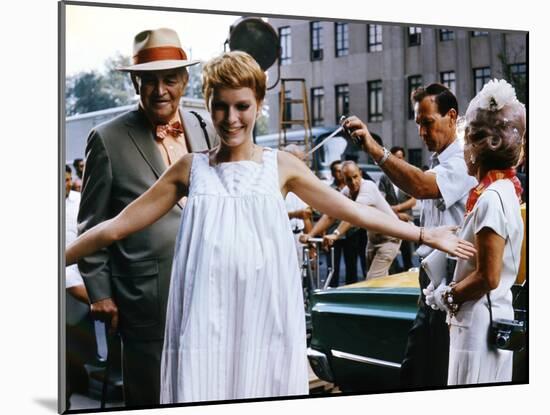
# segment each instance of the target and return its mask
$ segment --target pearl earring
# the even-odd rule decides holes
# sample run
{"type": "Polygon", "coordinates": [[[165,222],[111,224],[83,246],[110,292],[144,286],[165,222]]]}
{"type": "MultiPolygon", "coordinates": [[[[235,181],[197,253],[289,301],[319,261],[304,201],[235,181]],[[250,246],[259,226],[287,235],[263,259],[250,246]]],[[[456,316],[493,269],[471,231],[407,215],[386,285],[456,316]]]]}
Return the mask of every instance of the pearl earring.
{"type": "Polygon", "coordinates": [[[475,156],[474,155],[470,155],[470,162],[473,164],[477,163],[476,162],[475,156]]]}

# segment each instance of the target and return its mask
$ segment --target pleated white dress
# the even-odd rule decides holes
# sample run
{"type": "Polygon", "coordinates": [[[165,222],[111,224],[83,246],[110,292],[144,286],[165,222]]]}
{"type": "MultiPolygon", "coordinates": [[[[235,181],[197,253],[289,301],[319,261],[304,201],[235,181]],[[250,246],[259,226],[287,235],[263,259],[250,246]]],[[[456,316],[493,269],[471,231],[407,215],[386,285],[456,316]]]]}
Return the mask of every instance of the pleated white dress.
{"type": "Polygon", "coordinates": [[[192,162],[189,193],[176,243],[167,311],[165,336],[161,368],[161,403],[174,403],[308,394],[308,379],[305,319],[300,275],[293,236],[279,185],[276,150],[264,149],[261,163],[250,161],[222,163],[212,167],[206,154],[194,154],[192,162]]]}
{"type": "MultiPolygon", "coordinates": [[[[478,200],[473,210],[466,218],[460,235],[463,239],[474,242],[476,234],[486,227],[491,229],[505,240],[500,281],[498,287],[490,292],[492,306],[493,318],[514,319],[511,288],[517,276],[520,259],[523,236],[523,223],[521,217],[520,206],[512,182],[508,180],[497,180],[487,188],[478,200]]],[[[488,333],[490,321],[487,298],[484,296],[477,300],[464,302],[456,316],[448,319],[450,326],[450,345],[448,385],[460,385],[499,382],[508,382],[512,381],[513,352],[492,348],[488,342],[488,333]]],[[[454,279],[458,282],[470,275],[476,268],[476,259],[473,257],[466,260],[458,259],[454,279]]]]}

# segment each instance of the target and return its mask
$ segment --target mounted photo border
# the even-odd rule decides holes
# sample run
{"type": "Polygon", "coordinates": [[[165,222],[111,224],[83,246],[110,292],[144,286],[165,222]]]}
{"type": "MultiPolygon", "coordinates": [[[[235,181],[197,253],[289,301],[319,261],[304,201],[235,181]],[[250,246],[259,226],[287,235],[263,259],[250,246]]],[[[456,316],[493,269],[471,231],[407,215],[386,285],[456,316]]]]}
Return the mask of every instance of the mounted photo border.
{"type": "MultiPolygon", "coordinates": [[[[68,1],[59,3],[59,19],[60,23],[59,38],[60,59],[59,64],[59,68],[68,68],[67,63],[70,57],[67,54],[67,44],[71,37],[71,33],[67,29],[69,23],[67,13],[67,7],[80,7],[84,8],[95,7],[103,8],[105,10],[113,10],[120,8],[128,11],[133,10],[141,10],[152,14],[165,12],[176,13],[197,13],[203,15],[221,16],[224,15],[234,17],[236,21],[239,17],[249,15],[245,12],[229,12],[206,10],[199,10],[153,7],[112,4],[77,2],[72,2],[68,1]]],[[[411,26],[407,24],[382,22],[371,22],[346,19],[331,19],[323,17],[286,16],[263,14],[259,17],[266,18],[271,22],[275,22],[274,27],[280,34],[280,29],[286,27],[294,27],[294,23],[298,29],[296,31],[300,36],[300,41],[303,46],[302,51],[310,49],[310,31],[304,31],[302,26],[309,25],[313,21],[320,21],[328,25],[332,25],[338,22],[345,23],[354,27],[361,25],[366,26],[370,24],[375,25],[379,24],[388,29],[383,30],[390,32],[390,28],[402,29],[411,26]],[[285,22],[290,23],[285,27],[285,22]]],[[[65,299],[65,284],[63,278],[64,262],[62,254],[60,257],[60,273],[61,277],[59,282],[60,314],[59,312],[60,352],[59,358],[60,366],[59,378],[60,382],[59,392],[60,412],[65,410],[63,404],[66,400],[66,386],[64,374],[66,371],[65,357],[69,351],[64,347],[66,339],[65,325],[67,321],[66,310],[67,305],[65,299]]],[[[418,24],[418,26],[414,26],[436,31],[447,30],[451,30],[457,33],[462,32],[489,32],[489,36],[492,36],[505,38],[507,34],[517,37],[525,36],[524,49],[518,55],[514,61],[508,62],[505,64],[516,65],[525,65],[525,77],[526,83],[525,98],[528,103],[528,89],[529,41],[527,32],[507,30],[476,28],[477,30],[470,28],[463,29],[456,27],[447,27],[418,24]]],[[[67,75],[64,71],[60,71],[59,78],[59,100],[60,104],[59,113],[59,148],[60,154],[59,161],[60,183],[63,181],[63,164],[73,160],[73,158],[68,158],[69,151],[68,134],[66,111],[67,104],[66,99],[67,94],[66,85],[67,75]]],[[[373,121],[373,124],[380,123],[378,132],[383,136],[397,136],[404,137],[401,141],[391,141],[387,144],[400,145],[404,144],[414,150],[416,148],[411,146],[415,137],[415,130],[410,128],[410,120],[403,115],[407,112],[404,104],[408,101],[402,97],[408,94],[401,94],[401,101],[400,105],[392,106],[390,113],[394,113],[395,108],[400,107],[401,116],[398,122],[403,126],[397,129],[384,120],[380,121],[373,121]]],[[[353,95],[348,96],[349,108],[350,112],[359,115],[362,119],[366,119],[373,115],[369,113],[369,109],[366,104],[366,100],[362,104],[358,94],[355,98],[353,95]]],[[[61,226],[59,231],[60,249],[61,254],[64,252],[65,240],[65,230],[63,225],[65,222],[65,198],[63,192],[60,190],[59,207],[59,217],[61,226]]],[[[366,92],[368,87],[368,82],[372,82],[373,78],[363,79],[354,71],[355,65],[348,74],[342,75],[343,79],[347,78],[356,80],[361,79],[354,84],[363,84],[366,92]]],[[[475,88],[468,92],[464,92],[459,98],[460,107],[465,108],[466,104],[475,94],[475,88]]],[[[297,66],[297,69],[292,69],[292,62],[281,66],[281,69],[290,75],[303,71],[304,65],[297,66]]],[[[277,114],[276,108],[277,98],[273,90],[271,94],[268,94],[267,100],[273,113],[277,114]]],[[[317,64],[316,59],[311,59],[311,53],[307,60],[308,70],[307,68],[309,78],[315,78],[312,67],[317,64]]],[[[349,56],[354,54],[353,47],[357,47],[357,43],[354,43],[351,30],[349,36],[349,56]]],[[[96,412],[95,408],[86,407],[70,409],[70,412],[96,412]]],[[[289,398],[277,398],[259,399],[260,401],[273,400],[278,401],[292,399],[307,399],[307,397],[289,398]]],[[[207,402],[200,403],[167,405],[161,407],[182,406],[212,404],[207,402]]],[[[526,383],[528,376],[528,360],[525,361],[526,369],[524,380],[512,382],[514,383],[526,383]]],[[[451,72],[446,70],[444,71],[435,71],[424,79],[432,81],[441,81],[437,79],[430,79],[436,74],[440,72],[451,72]]],[[[267,131],[274,133],[276,124],[268,122],[267,131]]],[[[259,401],[257,399],[233,401],[230,403],[253,402],[259,401]]],[[[372,63],[369,58],[367,65],[385,65],[387,61],[381,61],[384,63],[372,63]]],[[[406,88],[405,83],[405,78],[401,77],[402,85],[399,86],[404,92],[406,88]]],[[[328,102],[325,106],[325,119],[331,115],[332,111],[326,109],[328,102]]],[[[427,155],[422,151],[419,159],[423,162],[427,159],[427,155]]],[[[334,53],[327,47],[322,49],[324,51],[326,48],[325,56],[334,53]]],[[[357,392],[345,393],[345,395],[368,394],[364,392],[357,392]]],[[[269,70],[270,79],[275,78],[275,73],[273,69],[269,70]]],[[[344,84],[339,80],[333,81],[334,87],[344,84]]],[[[475,72],[469,74],[468,78],[475,81],[475,72]]],[[[489,47],[492,55],[495,55],[492,41],[489,47]]],[[[385,392],[401,392],[402,390],[398,388],[396,389],[391,389],[385,392]]],[[[335,47],[334,51],[335,55],[341,52],[341,48],[335,47]]],[[[366,66],[363,70],[372,72],[376,70],[366,66]]],[[[405,48],[401,56],[411,55],[405,48]]],[[[468,70],[473,71],[486,66],[472,67],[468,70]]],[[[134,33],[127,33],[127,39],[131,40],[134,33]]],[[[408,76],[412,76],[418,73],[424,75],[423,71],[418,71],[408,76]]],[[[436,39],[435,47],[437,48],[441,39],[436,39]]],[[[483,53],[480,52],[482,54],[475,59],[483,60],[483,53]]],[[[293,47],[293,50],[300,51],[301,47],[293,47]]],[[[374,390],[369,393],[380,393],[380,390],[374,390]]],[[[336,66],[335,59],[331,56],[330,59],[334,61],[332,64],[336,66]]],[[[390,83],[391,80],[382,79],[383,83],[385,82],[390,83]]],[[[459,76],[457,70],[456,79],[457,85],[459,76]]],[[[423,68],[423,63],[419,62],[419,68],[423,68]]],[[[384,116],[386,112],[386,106],[383,107],[384,116]]],[[[97,118],[106,114],[96,114],[97,118]]],[[[362,43],[367,44],[368,40],[364,39],[362,43]]],[[[215,403],[229,403],[228,401],[223,401],[215,403]]],[[[117,409],[128,409],[124,407],[117,407],[117,409]]],[[[478,36],[468,35],[475,39],[478,36]]],[[[436,54],[435,58],[436,62],[439,56],[436,54]]],[[[219,42],[223,45],[224,38],[219,42]]],[[[130,43],[128,40],[128,49],[130,49],[130,43]]],[[[365,55],[370,52],[362,51],[365,55]]],[[[335,79],[337,72],[333,72],[335,79]]],[[[358,90],[351,88],[352,92],[358,90]]],[[[403,42],[407,39],[404,35],[403,42]]],[[[475,42],[475,40],[470,39],[470,42],[475,42]]],[[[337,109],[333,112],[336,116],[337,109]]],[[[390,118],[390,123],[395,122],[390,118]]],[[[302,60],[296,63],[304,63],[302,60]]],[[[362,97],[368,94],[362,93],[362,97]]],[[[336,102],[332,105],[336,108],[336,102]]],[[[82,146],[83,141],[78,145],[82,146]]],[[[116,409],[113,406],[110,410],[116,409]]],[[[457,62],[461,59],[457,57],[457,62]]],[[[480,35],[481,38],[486,35],[480,35]]],[[[107,55],[105,59],[110,58],[107,55]]],[[[376,113],[374,117],[380,114],[376,113]]],[[[526,264],[527,268],[528,274],[528,264],[526,264]]]]}

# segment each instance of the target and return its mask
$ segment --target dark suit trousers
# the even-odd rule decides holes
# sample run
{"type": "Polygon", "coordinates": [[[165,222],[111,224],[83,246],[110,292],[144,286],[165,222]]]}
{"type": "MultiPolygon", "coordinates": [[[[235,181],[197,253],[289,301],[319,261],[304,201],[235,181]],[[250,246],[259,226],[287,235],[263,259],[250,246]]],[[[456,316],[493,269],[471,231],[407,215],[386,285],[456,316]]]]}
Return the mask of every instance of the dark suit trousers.
{"type": "Polygon", "coordinates": [[[401,369],[401,387],[406,388],[444,388],[447,384],[449,357],[449,331],[446,321],[446,312],[432,309],[424,303],[425,297],[422,290],[428,286],[430,281],[424,270],[420,267],[419,280],[421,289],[421,297],[419,301],[419,309],[412,327],[409,332],[405,355],[401,369]]]}
{"type": "Polygon", "coordinates": [[[125,406],[145,406],[158,405],[160,401],[160,371],[163,340],[144,341],[126,340],[123,340],[123,378],[125,406]],[[147,378],[147,382],[143,381],[147,378]]]}

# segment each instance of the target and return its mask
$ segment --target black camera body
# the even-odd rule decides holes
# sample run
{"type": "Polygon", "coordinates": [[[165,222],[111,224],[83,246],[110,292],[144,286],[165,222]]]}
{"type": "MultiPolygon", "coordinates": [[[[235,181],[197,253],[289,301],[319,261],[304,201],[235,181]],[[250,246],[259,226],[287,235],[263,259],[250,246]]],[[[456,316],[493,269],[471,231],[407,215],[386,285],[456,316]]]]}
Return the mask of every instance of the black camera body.
{"type": "Polygon", "coordinates": [[[518,351],[522,350],[525,346],[525,321],[502,319],[493,319],[491,328],[490,329],[490,343],[496,348],[505,350],[518,351]]]}

